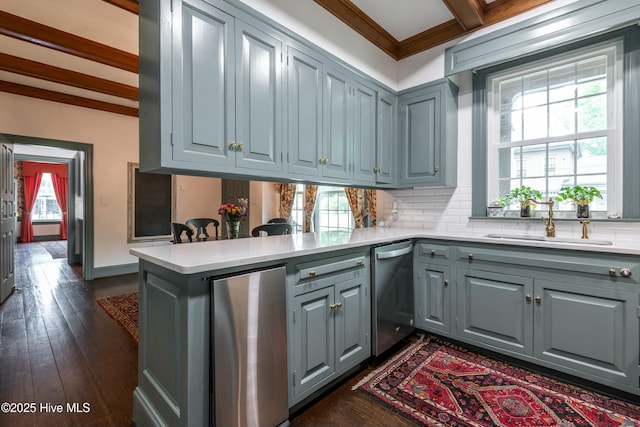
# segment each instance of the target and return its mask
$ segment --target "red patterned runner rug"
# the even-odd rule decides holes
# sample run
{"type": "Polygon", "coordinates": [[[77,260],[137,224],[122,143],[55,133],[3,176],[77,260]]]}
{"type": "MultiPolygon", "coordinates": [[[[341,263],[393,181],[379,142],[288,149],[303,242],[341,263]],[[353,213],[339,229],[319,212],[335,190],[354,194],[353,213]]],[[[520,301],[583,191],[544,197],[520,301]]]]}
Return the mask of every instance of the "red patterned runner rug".
{"type": "Polygon", "coordinates": [[[106,297],[97,299],[97,303],[113,318],[126,330],[136,343],[138,343],[138,292],[121,295],[106,297]]]}
{"type": "Polygon", "coordinates": [[[425,426],[501,426],[508,427],[541,426],[577,427],[581,426],[600,427],[640,427],[640,406],[617,400],[485,357],[435,337],[429,336],[413,344],[370,374],[354,387],[380,401],[395,411],[425,426]]]}

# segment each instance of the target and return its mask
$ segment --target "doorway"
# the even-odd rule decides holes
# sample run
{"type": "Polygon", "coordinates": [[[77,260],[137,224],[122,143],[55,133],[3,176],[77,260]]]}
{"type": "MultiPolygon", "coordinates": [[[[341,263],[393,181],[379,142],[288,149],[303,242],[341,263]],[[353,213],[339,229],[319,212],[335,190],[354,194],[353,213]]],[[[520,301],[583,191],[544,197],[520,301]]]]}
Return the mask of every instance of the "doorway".
{"type": "MultiPolygon", "coordinates": [[[[244,198],[249,199],[250,187],[250,182],[245,180],[222,179],[221,184],[221,197],[222,203],[237,203],[239,198],[244,198]]],[[[249,225],[249,221],[240,221],[239,237],[250,237],[249,225]]],[[[222,221],[222,236],[227,236],[227,231],[225,221],[222,221]]],[[[250,213],[247,211],[247,219],[250,213]]]]}
{"type": "Polygon", "coordinates": [[[63,163],[68,165],[67,206],[67,263],[82,266],[82,275],[85,280],[90,280],[94,279],[93,262],[93,201],[93,184],[92,179],[93,157],[93,148],[90,144],[13,135],[2,135],[14,144],[15,160],[24,160],[54,163],[63,163]]]}

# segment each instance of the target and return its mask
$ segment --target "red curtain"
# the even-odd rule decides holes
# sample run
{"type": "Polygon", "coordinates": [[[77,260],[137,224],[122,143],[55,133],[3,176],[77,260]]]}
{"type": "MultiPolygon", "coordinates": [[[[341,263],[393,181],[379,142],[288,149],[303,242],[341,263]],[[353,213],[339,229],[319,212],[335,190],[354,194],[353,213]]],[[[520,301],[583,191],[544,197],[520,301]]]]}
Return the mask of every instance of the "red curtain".
{"type": "Polygon", "coordinates": [[[58,204],[62,213],[61,217],[60,228],[60,236],[61,240],[67,240],[67,178],[61,176],[56,173],[51,175],[54,190],[58,204]]]}
{"type": "Polygon", "coordinates": [[[21,241],[25,243],[33,241],[33,228],[31,214],[34,204],[36,200],[42,177],[42,173],[38,172],[31,176],[23,176],[25,198],[24,196],[24,208],[22,216],[21,229],[21,241]]]}

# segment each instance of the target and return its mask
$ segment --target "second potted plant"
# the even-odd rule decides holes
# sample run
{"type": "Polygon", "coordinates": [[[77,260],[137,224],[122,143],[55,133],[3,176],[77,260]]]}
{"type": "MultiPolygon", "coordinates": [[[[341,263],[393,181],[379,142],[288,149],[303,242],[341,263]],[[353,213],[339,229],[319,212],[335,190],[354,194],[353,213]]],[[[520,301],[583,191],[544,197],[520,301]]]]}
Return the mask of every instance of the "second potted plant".
{"type": "Polygon", "coordinates": [[[515,202],[518,202],[520,206],[520,217],[528,217],[532,216],[533,211],[535,208],[535,204],[528,199],[540,200],[542,198],[542,194],[539,190],[533,189],[528,186],[523,185],[513,189],[502,198],[498,200],[502,206],[507,206],[515,202]]]}
{"type": "Polygon", "coordinates": [[[576,205],[578,218],[589,218],[590,216],[589,204],[596,198],[602,199],[601,192],[596,187],[590,186],[585,186],[575,185],[573,186],[563,186],[560,190],[556,199],[560,202],[570,200],[576,205]]]}

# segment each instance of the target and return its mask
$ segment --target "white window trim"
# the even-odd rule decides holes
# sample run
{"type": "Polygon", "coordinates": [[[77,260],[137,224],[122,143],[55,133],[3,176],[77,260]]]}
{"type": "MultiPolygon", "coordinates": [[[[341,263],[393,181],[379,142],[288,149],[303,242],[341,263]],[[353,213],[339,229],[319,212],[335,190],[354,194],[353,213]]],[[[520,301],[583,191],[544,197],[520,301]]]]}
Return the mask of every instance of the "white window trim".
{"type": "Polygon", "coordinates": [[[582,139],[597,136],[606,136],[608,141],[607,148],[607,212],[612,213],[622,213],[622,187],[623,175],[622,171],[623,161],[622,157],[623,125],[623,99],[624,75],[623,68],[624,48],[622,39],[615,39],[566,53],[547,58],[534,64],[526,64],[498,72],[487,76],[488,87],[492,87],[487,92],[487,121],[486,125],[487,133],[487,201],[490,202],[503,196],[498,193],[498,171],[498,149],[565,141],[569,139],[582,139]],[[614,77],[608,80],[607,96],[608,113],[606,130],[594,132],[585,132],[557,137],[542,138],[528,141],[524,143],[520,142],[509,144],[499,143],[500,137],[499,120],[491,120],[500,114],[495,110],[499,104],[497,97],[496,79],[509,77],[526,72],[527,74],[549,68],[550,65],[559,66],[565,63],[575,62],[594,55],[594,53],[605,53],[610,57],[608,74],[614,77]]]}

